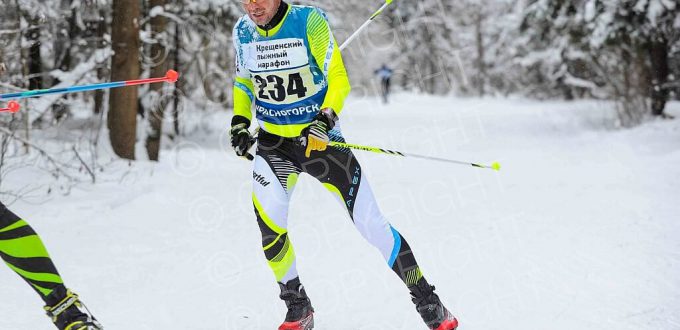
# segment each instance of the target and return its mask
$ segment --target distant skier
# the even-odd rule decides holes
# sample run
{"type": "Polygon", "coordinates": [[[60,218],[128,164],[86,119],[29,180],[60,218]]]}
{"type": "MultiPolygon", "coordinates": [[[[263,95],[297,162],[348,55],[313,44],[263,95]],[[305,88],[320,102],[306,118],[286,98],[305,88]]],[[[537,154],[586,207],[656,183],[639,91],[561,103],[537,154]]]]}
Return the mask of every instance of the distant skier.
{"type": "Polygon", "coordinates": [[[0,256],[10,268],[23,278],[40,296],[46,304],[44,308],[58,329],[63,330],[91,330],[104,329],[83,305],[76,294],[66,288],[55,266],[49,256],[40,238],[30,226],[7,208],[0,201],[0,256]]]}
{"type": "Polygon", "coordinates": [[[384,103],[387,104],[390,91],[391,78],[393,74],[393,70],[389,68],[386,64],[383,64],[382,67],[374,71],[374,72],[379,78],[381,82],[381,93],[384,103]]]}
{"type": "Polygon", "coordinates": [[[313,307],[299,279],[293,247],[287,231],[289,202],[299,175],[304,172],[316,178],[343,203],[360,234],[379,250],[390,268],[396,273],[409,289],[416,307],[429,329],[455,330],[459,323],[442,304],[434,289],[425,279],[407,242],[380,212],[368,182],[359,163],[349,149],[327,148],[329,141],[344,141],[338,119],[350,86],[339,48],[332,34],[325,14],[316,7],[290,5],[280,0],[242,0],[246,14],[236,24],[233,32],[236,58],[236,74],[234,90],[234,115],[231,122],[231,143],[238,156],[252,158],[248,151],[254,141],[248,129],[252,120],[251,107],[253,101],[260,129],[253,173],[253,201],[255,214],[261,233],[264,253],[281,289],[280,298],[285,301],[288,310],[284,321],[278,330],[308,330],[314,328],[313,307]]]}

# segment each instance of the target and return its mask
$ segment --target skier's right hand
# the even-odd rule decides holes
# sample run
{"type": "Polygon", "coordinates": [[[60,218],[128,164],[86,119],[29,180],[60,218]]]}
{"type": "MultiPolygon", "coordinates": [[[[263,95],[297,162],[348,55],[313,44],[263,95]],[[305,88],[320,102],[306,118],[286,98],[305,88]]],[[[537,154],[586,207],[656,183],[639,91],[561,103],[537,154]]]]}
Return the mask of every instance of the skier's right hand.
{"type": "Polygon", "coordinates": [[[249,131],[248,128],[250,125],[250,121],[246,118],[242,116],[234,116],[231,127],[230,132],[230,136],[231,144],[237,156],[245,158],[249,160],[253,160],[254,158],[252,154],[248,153],[248,151],[254,143],[254,140],[249,131]]]}

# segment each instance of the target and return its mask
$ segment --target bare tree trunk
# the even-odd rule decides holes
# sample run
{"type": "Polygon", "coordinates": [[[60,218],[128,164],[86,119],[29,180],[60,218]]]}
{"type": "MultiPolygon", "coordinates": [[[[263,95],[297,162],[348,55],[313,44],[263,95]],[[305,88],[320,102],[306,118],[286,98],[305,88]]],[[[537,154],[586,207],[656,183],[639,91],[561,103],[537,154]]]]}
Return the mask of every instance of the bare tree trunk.
{"type": "Polygon", "coordinates": [[[669,46],[667,41],[664,37],[653,38],[649,44],[648,51],[651,64],[651,98],[652,102],[651,107],[653,116],[666,116],[664,110],[669,94],[668,89],[663,86],[667,83],[669,72],[669,61],[668,57],[669,51],[669,46]]]}
{"type": "MultiPolygon", "coordinates": [[[[624,82],[623,93],[621,101],[622,103],[622,123],[624,127],[629,127],[634,125],[633,114],[635,110],[633,104],[633,84],[632,80],[633,80],[632,74],[630,70],[623,70],[622,75],[623,73],[624,82]]],[[[623,68],[630,68],[633,62],[627,50],[622,50],[623,68]]]]}
{"type": "MultiPolygon", "coordinates": [[[[152,84],[150,88],[155,100],[148,117],[150,130],[147,136],[146,143],[147,154],[150,160],[158,161],[159,157],[159,152],[162,134],[162,127],[166,103],[162,92],[163,84],[152,84]]],[[[158,58],[158,62],[151,69],[151,77],[160,77],[165,75],[167,68],[166,62],[165,35],[167,20],[164,15],[158,15],[150,19],[152,35],[156,37],[156,42],[151,45],[151,55],[154,59],[158,58]]],[[[149,0],[149,7],[153,9],[158,6],[164,7],[166,0],[149,0]]]]}
{"type": "MultiPolygon", "coordinates": [[[[139,28],[140,5],[138,0],[113,0],[112,25],[112,48],[115,53],[112,60],[111,81],[118,81],[138,79],[140,74],[139,51],[140,43],[139,28]]],[[[135,86],[112,89],[110,93],[108,120],[109,135],[114,152],[122,158],[135,159],[136,124],[138,104],[138,90],[135,86]]]]}
{"type": "MultiPolygon", "coordinates": [[[[77,36],[76,11],[71,8],[72,0],[61,0],[61,13],[64,14],[68,13],[68,17],[65,22],[57,25],[56,40],[54,44],[55,58],[55,68],[65,72],[70,71],[72,59],[71,52],[72,44],[77,36]]],[[[59,120],[61,118],[68,112],[68,109],[63,102],[57,102],[53,105],[52,109],[55,119],[59,120]]],[[[60,79],[54,79],[51,85],[56,85],[60,83],[60,79]]],[[[65,100],[70,96],[64,95],[62,100],[65,100]]]]}
{"type": "MultiPolygon", "coordinates": [[[[105,14],[105,10],[98,10],[100,17],[96,23],[95,32],[96,47],[98,51],[106,47],[106,42],[104,37],[107,29],[105,14]]],[[[97,114],[101,113],[103,111],[104,101],[104,90],[96,90],[94,97],[94,113],[97,114]]],[[[105,79],[106,71],[105,65],[100,65],[97,69],[97,77],[99,81],[103,81],[105,79]]]]}
{"type": "MultiPolygon", "coordinates": [[[[10,39],[5,40],[4,35],[0,42],[0,80],[1,82],[5,72],[9,69],[5,63],[6,59],[5,58],[5,48],[9,46],[10,39]]],[[[0,2],[0,21],[5,22],[11,22],[7,18],[9,10],[9,5],[4,2],[0,2]]],[[[10,24],[5,23],[5,26],[9,26],[10,24]]],[[[0,162],[0,167],[2,165],[0,162]]]]}
{"type": "Polygon", "coordinates": [[[26,38],[29,44],[28,57],[27,56],[28,63],[29,89],[33,90],[36,89],[42,89],[43,84],[42,73],[42,63],[40,47],[41,46],[40,41],[40,19],[36,17],[33,17],[29,11],[25,11],[25,17],[29,24],[28,28],[26,31],[26,38]]]}
{"type": "MultiPolygon", "coordinates": [[[[26,88],[23,78],[29,76],[33,70],[40,72],[42,68],[38,69],[31,68],[34,63],[31,59],[32,56],[35,56],[34,52],[33,43],[27,52],[21,47],[22,39],[20,36],[17,41],[17,46],[20,51],[21,71],[21,80],[16,81],[18,86],[21,88],[26,88]]],[[[31,24],[30,22],[34,22],[33,18],[30,15],[23,11],[20,5],[19,0],[15,0],[16,11],[23,14],[17,14],[17,29],[21,30],[21,15],[24,15],[25,19],[31,24]]],[[[22,117],[25,129],[25,141],[30,141],[30,135],[31,123],[28,117],[29,113],[27,111],[22,117]]],[[[29,32],[27,38],[31,41],[30,37],[35,37],[37,42],[39,42],[39,29],[36,33],[31,35],[29,32]]],[[[41,76],[37,76],[40,78],[38,81],[33,81],[29,78],[29,86],[33,86],[34,83],[40,83],[41,86],[41,76]]],[[[29,152],[29,147],[27,143],[22,143],[26,154],[29,152]]],[[[40,58],[39,47],[38,45],[38,59],[40,58]]],[[[42,63],[38,62],[38,66],[42,63]]]]}
{"type": "MultiPolygon", "coordinates": [[[[61,21],[57,24],[56,39],[54,46],[55,68],[63,71],[67,71],[70,69],[71,61],[71,57],[70,50],[72,39],[75,35],[75,10],[71,9],[71,0],[61,0],[60,12],[64,15],[68,15],[66,20],[61,21]]],[[[58,85],[58,78],[54,83],[58,85]]]]}
{"type": "Polygon", "coordinates": [[[429,69],[428,74],[426,77],[426,90],[428,94],[435,94],[436,92],[435,87],[436,87],[435,83],[435,79],[437,71],[435,62],[434,58],[430,58],[428,62],[428,67],[429,69]]]}
{"type": "Polygon", "coordinates": [[[481,12],[482,8],[480,7],[475,18],[476,45],[477,49],[477,60],[476,60],[478,69],[477,86],[479,96],[483,96],[485,93],[485,88],[486,70],[484,58],[485,54],[483,38],[482,29],[482,25],[484,17],[481,12]]]}
{"type": "MultiPolygon", "coordinates": [[[[179,109],[181,98],[183,94],[183,90],[184,86],[183,79],[181,79],[176,82],[174,91],[173,104],[173,125],[174,131],[176,136],[179,136],[180,132],[179,127],[179,109]]],[[[174,70],[182,74],[181,66],[182,66],[180,55],[181,41],[180,35],[181,31],[181,26],[177,21],[175,23],[174,48],[173,52],[174,64],[174,70]]]]}

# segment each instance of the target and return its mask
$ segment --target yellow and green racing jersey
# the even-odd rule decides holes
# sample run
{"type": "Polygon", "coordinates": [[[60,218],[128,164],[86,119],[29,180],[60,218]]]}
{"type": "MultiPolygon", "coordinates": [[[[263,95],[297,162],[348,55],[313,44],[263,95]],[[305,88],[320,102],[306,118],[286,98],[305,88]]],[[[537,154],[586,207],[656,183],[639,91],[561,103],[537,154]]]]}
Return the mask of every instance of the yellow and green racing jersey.
{"type": "Polygon", "coordinates": [[[332,34],[325,14],[319,8],[304,6],[289,6],[285,15],[279,24],[267,31],[261,29],[246,15],[235,24],[233,37],[236,54],[236,77],[234,85],[234,115],[240,115],[252,121],[251,109],[254,103],[255,112],[260,128],[270,133],[285,137],[296,137],[313,119],[321,109],[330,108],[339,115],[350,89],[349,81],[337,43],[332,34]]]}

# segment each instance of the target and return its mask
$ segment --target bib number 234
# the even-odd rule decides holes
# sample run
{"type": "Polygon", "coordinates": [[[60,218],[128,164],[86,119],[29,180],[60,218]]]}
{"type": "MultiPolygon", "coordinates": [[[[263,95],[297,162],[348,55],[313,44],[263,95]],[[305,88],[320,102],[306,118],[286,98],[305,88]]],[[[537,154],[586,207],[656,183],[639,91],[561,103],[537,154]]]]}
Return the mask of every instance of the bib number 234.
{"type": "Polygon", "coordinates": [[[289,96],[293,96],[299,99],[305,97],[308,89],[304,86],[304,82],[299,72],[288,74],[287,82],[283,77],[276,75],[269,75],[263,76],[259,75],[255,75],[254,78],[258,85],[258,98],[265,100],[273,100],[279,102],[286,100],[289,96]]]}

